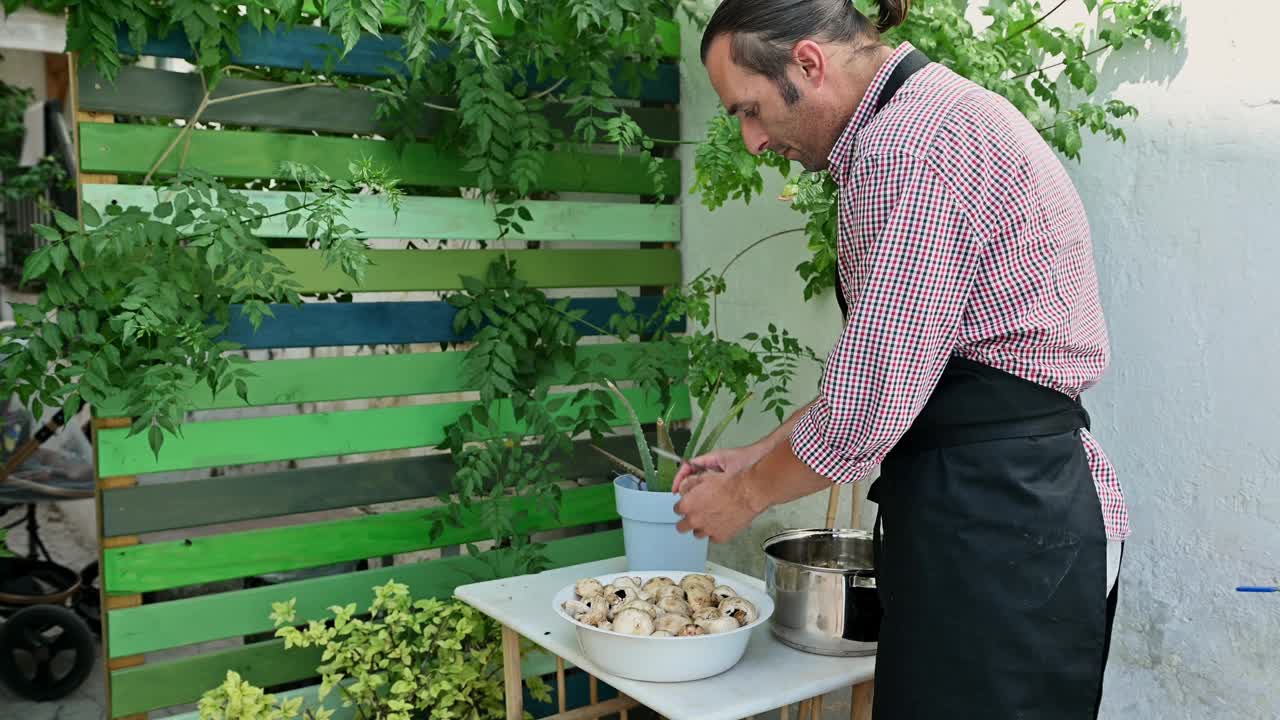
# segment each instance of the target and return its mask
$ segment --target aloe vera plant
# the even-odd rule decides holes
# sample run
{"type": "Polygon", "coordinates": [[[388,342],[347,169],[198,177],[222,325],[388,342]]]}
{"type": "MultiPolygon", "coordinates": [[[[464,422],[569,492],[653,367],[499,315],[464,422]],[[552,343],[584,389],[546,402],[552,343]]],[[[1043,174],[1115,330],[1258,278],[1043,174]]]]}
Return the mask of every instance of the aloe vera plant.
{"type": "MultiPolygon", "coordinates": [[[[619,399],[626,411],[630,428],[635,440],[642,467],[637,467],[597,447],[596,449],[604,454],[623,469],[643,480],[645,489],[656,492],[670,492],[679,466],[675,461],[655,456],[646,438],[643,426],[634,408],[626,397],[612,381],[605,381],[610,389],[619,399]]],[[[663,417],[655,421],[658,447],[689,459],[710,450],[733,421],[740,417],[753,393],[749,393],[725,414],[700,444],[699,437],[706,424],[709,408],[705,408],[694,431],[683,451],[677,451],[670,435],[670,416],[676,406],[671,405],[663,417]]]]}
{"type": "MultiPolygon", "coordinates": [[[[759,395],[765,412],[775,414],[780,423],[791,404],[790,387],[802,360],[821,364],[814,352],[785,330],[769,324],[765,333],[748,333],[735,340],[722,337],[715,319],[716,298],[726,290],[725,267],[718,275],[706,270],[684,285],[667,289],[651,316],[637,313],[634,301],[621,291],[617,297],[622,312],[611,316],[608,329],[596,328],[625,342],[644,341],[644,352],[636,354],[625,376],[633,378],[638,389],[656,399],[663,412],[655,421],[657,447],[690,460],[713,449],[727,429],[743,416],[751,400],[759,395]],[[672,419],[680,404],[675,391],[683,385],[698,411],[698,419],[683,449],[676,449],[672,435],[672,419]],[[712,410],[723,396],[730,409],[715,419],[712,410]]],[[[601,380],[619,401],[636,443],[638,464],[595,447],[621,469],[643,480],[646,490],[669,493],[678,468],[677,462],[657,456],[652,452],[638,413],[614,382],[601,380]]]]}

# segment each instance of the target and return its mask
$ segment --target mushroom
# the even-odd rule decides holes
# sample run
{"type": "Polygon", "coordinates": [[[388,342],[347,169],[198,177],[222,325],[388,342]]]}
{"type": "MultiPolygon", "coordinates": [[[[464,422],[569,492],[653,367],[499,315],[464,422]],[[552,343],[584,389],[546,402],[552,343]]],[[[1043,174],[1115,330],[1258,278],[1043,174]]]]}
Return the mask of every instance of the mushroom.
{"type": "Polygon", "coordinates": [[[662,614],[658,607],[644,600],[637,599],[623,603],[615,608],[612,613],[614,617],[628,610],[637,610],[646,614],[652,619],[655,619],[662,614]]]}
{"type": "Polygon", "coordinates": [[[714,596],[721,602],[730,598],[739,596],[731,587],[724,585],[719,585],[714,588],[712,595],[714,596]]]}
{"type": "Polygon", "coordinates": [[[659,588],[664,587],[676,587],[675,583],[671,578],[660,576],[652,578],[645,582],[641,588],[642,592],[652,597],[655,596],[659,588]]]}
{"type": "Polygon", "coordinates": [[[669,597],[673,597],[682,601],[685,599],[685,591],[677,585],[660,585],[653,591],[651,601],[656,602],[669,597]]]}
{"type": "Polygon", "coordinates": [[[567,613],[573,616],[583,615],[591,611],[590,605],[581,601],[572,599],[564,602],[562,606],[567,613]]]}
{"type": "Polygon", "coordinates": [[[668,596],[657,601],[656,605],[658,609],[665,613],[669,613],[675,615],[690,616],[693,611],[692,607],[683,600],[673,596],[668,596]]]}
{"type": "Polygon", "coordinates": [[[649,637],[673,637],[672,633],[664,630],[655,630],[649,637]]]}
{"type": "Polygon", "coordinates": [[[593,578],[584,578],[577,581],[575,585],[575,591],[578,597],[584,598],[599,594],[603,592],[603,585],[597,580],[593,578]]]}
{"type": "Polygon", "coordinates": [[[598,607],[587,612],[576,615],[575,618],[580,623],[597,627],[608,624],[608,619],[606,611],[603,607],[598,607]]]}
{"type": "Polygon", "coordinates": [[[718,602],[714,595],[709,591],[705,590],[700,587],[693,587],[688,590],[687,595],[687,602],[695,611],[704,608],[713,608],[717,606],[718,602]]]}
{"type": "Polygon", "coordinates": [[[678,584],[688,593],[694,586],[703,587],[708,594],[712,592],[716,586],[715,579],[708,575],[694,574],[684,576],[678,584]]]}
{"type": "Polygon", "coordinates": [[[617,613],[612,622],[612,630],[622,634],[642,636],[649,636],[654,630],[653,618],[641,611],[634,609],[627,609],[617,613]]]}
{"type": "Polygon", "coordinates": [[[709,621],[721,616],[719,609],[715,607],[706,607],[694,611],[693,615],[691,617],[694,622],[705,621],[709,621]]]}
{"type": "Polygon", "coordinates": [[[680,637],[687,637],[704,635],[708,633],[704,628],[696,624],[689,624],[680,630],[676,635],[680,637]]]}
{"type": "Polygon", "coordinates": [[[677,634],[685,627],[693,624],[692,620],[688,617],[674,614],[667,614],[658,617],[654,624],[655,629],[666,631],[672,634],[677,634]]]}
{"type": "Polygon", "coordinates": [[[639,593],[637,589],[629,586],[619,586],[615,584],[611,584],[603,587],[603,593],[608,600],[609,604],[615,607],[631,600],[639,599],[639,593]]]}
{"type": "Polygon", "coordinates": [[[738,629],[740,626],[734,618],[727,616],[722,616],[712,620],[700,622],[699,626],[706,630],[710,634],[716,634],[728,632],[738,629]]]}
{"type": "Polygon", "coordinates": [[[733,618],[740,626],[749,624],[757,619],[758,613],[754,605],[749,601],[744,598],[738,597],[732,597],[721,603],[719,607],[719,612],[724,616],[733,618]]]}
{"type": "Polygon", "coordinates": [[[642,585],[639,578],[627,576],[622,576],[615,579],[612,584],[613,584],[619,587],[632,587],[638,594],[642,589],[642,585]]]}

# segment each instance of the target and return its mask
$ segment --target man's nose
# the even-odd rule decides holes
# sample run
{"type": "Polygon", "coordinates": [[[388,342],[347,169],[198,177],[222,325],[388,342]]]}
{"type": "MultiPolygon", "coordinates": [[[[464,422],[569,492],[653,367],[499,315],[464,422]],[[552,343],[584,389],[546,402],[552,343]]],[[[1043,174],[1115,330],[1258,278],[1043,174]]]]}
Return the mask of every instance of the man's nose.
{"type": "Polygon", "coordinates": [[[740,128],[744,143],[749,152],[755,155],[759,155],[768,149],[769,140],[767,135],[757,122],[748,118],[744,118],[740,120],[740,128]]]}

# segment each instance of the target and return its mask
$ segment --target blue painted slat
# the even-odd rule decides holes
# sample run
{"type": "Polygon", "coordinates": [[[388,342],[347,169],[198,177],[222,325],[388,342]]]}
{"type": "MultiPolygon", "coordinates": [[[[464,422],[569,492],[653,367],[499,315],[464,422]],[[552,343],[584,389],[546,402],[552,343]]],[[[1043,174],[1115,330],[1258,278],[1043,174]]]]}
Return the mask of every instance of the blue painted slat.
{"type": "MultiPolygon", "coordinates": [[[[309,27],[264,29],[260,32],[247,23],[239,29],[240,54],[233,57],[235,64],[298,69],[323,70],[327,56],[340,54],[343,46],[341,40],[321,28],[309,27]]],[[[386,76],[389,68],[397,72],[404,70],[403,64],[392,60],[393,55],[404,45],[401,37],[394,35],[375,36],[364,34],[352,50],[335,65],[335,73],[357,76],[386,76]]],[[[141,51],[133,47],[125,27],[121,26],[117,33],[119,48],[125,54],[193,59],[193,53],[184,32],[179,27],[163,38],[150,38],[141,51]]],[[[654,77],[642,81],[639,99],[653,102],[674,104],[679,102],[679,68],[673,64],[660,64],[654,77]]],[[[613,89],[618,97],[634,97],[627,82],[622,82],[620,70],[615,67],[613,89]]],[[[435,45],[432,50],[437,59],[447,57],[452,50],[446,46],[435,45]]],[[[553,80],[530,85],[535,90],[550,86],[553,80]]],[[[529,79],[536,77],[531,70],[529,79]]]]}
{"type": "MultiPolygon", "coordinates": [[[[456,310],[445,302],[354,302],[350,303],[306,303],[298,307],[286,304],[270,306],[276,317],[265,319],[255,332],[247,318],[241,317],[237,307],[232,310],[233,321],[223,337],[251,349],[447,342],[465,341],[471,335],[459,336],[453,332],[452,325],[456,310]]],[[[586,322],[605,328],[611,315],[619,310],[615,298],[581,298],[571,302],[570,309],[586,309],[586,322]]],[[[655,312],[659,298],[655,296],[635,297],[637,312],[648,314],[655,312]]],[[[578,331],[586,336],[599,335],[598,331],[583,323],[578,323],[578,331]]]]}

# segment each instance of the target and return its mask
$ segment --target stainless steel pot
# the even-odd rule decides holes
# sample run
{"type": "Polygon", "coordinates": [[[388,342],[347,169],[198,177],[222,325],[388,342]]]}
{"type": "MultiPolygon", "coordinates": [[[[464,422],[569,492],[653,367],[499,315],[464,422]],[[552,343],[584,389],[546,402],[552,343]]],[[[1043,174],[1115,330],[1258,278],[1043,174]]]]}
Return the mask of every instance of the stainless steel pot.
{"type": "Polygon", "coordinates": [[[871,533],[863,530],[807,529],[783,532],[768,539],[763,545],[766,561],[766,587],[776,606],[770,627],[781,642],[802,651],[831,656],[863,656],[876,654],[881,611],[875,576],[871,533]]]}

